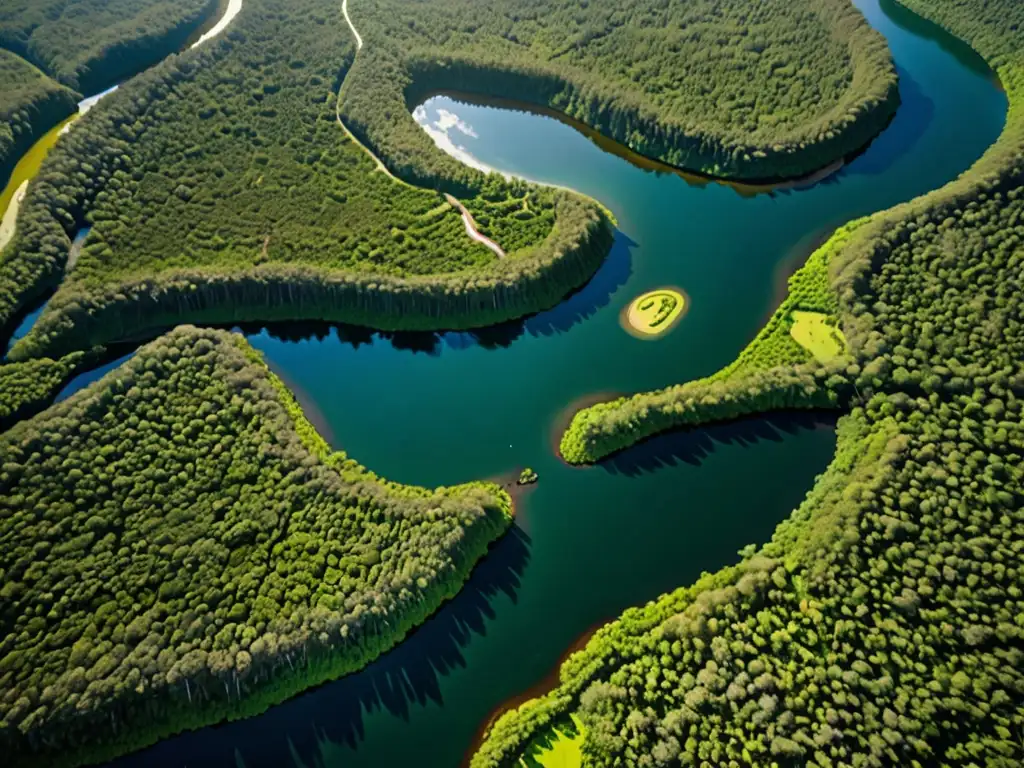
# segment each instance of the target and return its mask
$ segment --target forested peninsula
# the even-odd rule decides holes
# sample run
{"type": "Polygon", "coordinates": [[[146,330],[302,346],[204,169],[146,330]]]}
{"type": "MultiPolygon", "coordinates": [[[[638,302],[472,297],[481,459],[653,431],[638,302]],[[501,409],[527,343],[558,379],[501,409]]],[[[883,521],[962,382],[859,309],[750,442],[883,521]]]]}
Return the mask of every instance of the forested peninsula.
{"type": "Polygon", "coordinates": [[[33,332],[12,351],[12,358],[51,356],[161,330],[179,321],[222,323],[243,320],[312,319],[349,322],[385,329],[476,328],[550,307],[593,275],[610,246],[614,225],[604,208],[579,195],[459,170],[457,183],[440,175],[429,190],[394,181],[343,132],[337,117],[336,96],[356,49],[335,0],[248,0],[230,28],[213,44],[171,59],[127,84],[51,153],[21,214],[17,236],[0,263],[0,319],[8,319],[18,307],[64,280],[33,332]],[[441,192],[454,189],[482,232],[509,255],[503,260],[467,235],[460,213],[441,192]],[[93,227],[73,270],[63,276],[72,235],[87,223],[93,227]]]}
{"type": "Polygon", "coordinates": [[[472,761],[474,768],[512,764],[571,712],[585,728],[585,765],[974,765],[1011,768],[1024,762],[1024,604],[1019,587],[1024,495],[1024,330],[1022,325],[1024,208],[1024,7],[1012,0],[908,0],[907,5],[967,40],[996,68],[1011,103],[1003,136],[969,172],[943,189],[840,230],[792,281],[790,297],[750,347],[717,377],[595,407],[576,416],[561,445],[569,461],[593,461],[658,431],[777,408],[840,407],[851,410],[839,422],[840,443],[831,466],[769,544],[745,548],[740,563],[624,614],[563,665],[556,689],[500,717],[472,761]],[[816,362],[785,331],[800,307],[833,316],[849,346],[829,363],[816,362]]]}
{"type": "Polygon", "coordinates": [[[100,761],[181,730],[254,714],[312,685],[355,671],[397,642],[459,589],[473,565],[510,523],[510,499],[496,485],[475,484],[431,491],[383,481],[342,454],[330,452],[285,388],[241,337],[225,332],[182,327],[141,348],[131,360],[73,397],[0,435],[0,572],[3,582],[0,616],[0,743],[7,765],[67,766],[100,761]]]}
{"type": "Polygon", "coordinates": [[[567,114],[643,155],[695,172],[741,180],[772,180],[807,176],[862,148],[887,125],[898,104],[897,76],[884,40],[847,0],[667,0],[640,0],[627,3],[580,3],[575,0],[449,0],[353,2],[348,7],[367,44],[345,85],[342,113],[347,125],[399,175],[410,180],[432,179],[440,162],[422,131],[406,115],[427,93],[450,90],[511,99],[567,114]]]}

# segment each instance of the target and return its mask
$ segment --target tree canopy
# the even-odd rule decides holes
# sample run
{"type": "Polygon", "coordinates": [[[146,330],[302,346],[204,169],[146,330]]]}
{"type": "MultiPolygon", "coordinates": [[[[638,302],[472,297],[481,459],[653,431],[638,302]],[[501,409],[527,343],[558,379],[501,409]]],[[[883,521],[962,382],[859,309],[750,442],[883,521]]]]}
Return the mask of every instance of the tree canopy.
{"type": "Polygon", "coordinates": [[[336,95],[355,50],[334,0],[249,0],[218,42],[168,61],[128,83],[71,132],[49,156],[24,205],[16,238],[0,265],[0,318],[25,302],[27,294],[64,282],[28,339],[19,344],[15,357],[81,349],[187,320],[209,322],[279,319],[345,320],[380,327],[468,327],[508,319],[551,306],[594,273],[611,242],[611,217],[597,204],[575,193],[538,187],[460,167],[421,189],[383,174],[338,125],[336,95]],[[459,211],[442,197],[449,188],[458,192],[483,234],[498,242],[509,255],[503,260],[467,235],[459,211]],[[93,226],[73,270],[63,277],[71,235],[87,222],[93,226]]]}
{"type": "Polygon", "coordinates": [[[766,546],[745,548],[740,563],[623,615],[563,666],[558,688],[499,719],[473,761],[474,768],[506,764],[571,712],[586,726],[585,765],[870,766],[896,765],[1017,766],[1024,760],[1024,623],[1019,578],[1024,499],[1024,157],[1022,5],[1011,2],[909,0],[910,7],[951,27],[995,64],[1012,103],[1007,126],[994,148],[957,181],[918,200],[842,228],[791,281],[789,298],[737,361],[712,378],[616,401],[578,413],[561,443],[570,461],[593,461],[658,431],[778,408],[853,408],[840,422],[840,443],[830,468],[766,546]],[[831,313],[850,341],[849,355],[827,364],[815,363],[782,332],[796,308],[831,313]]]}
{"type": "Polygon", "coordinates": [[[572,0],[386,0],[371,2],[352,1],[348,9],[366,43],[346,86],[343,113],[354,129],[393,167],[416,169],[428,164],[420,131],[404,115],[424,93],[446,88],[514,99],[561,111],[644,154],[690,170],[739,179],[769,179],[810,174],[861,148],[885,126],[898,104],[897,78],[885,41],[847,0],[633,0],[627,3],[601,3],[572,0]]]}
{"type": "Polygon", "coordinates": [[[239,335],[183,327],[141,348],[130,360],[85,390],[0,435],[0,742],[8,764],[80,764],[141,746],[166,734],[263,709],[311,685],[359,668],[398,641],[460,587],[473,564],[510,522],[510,498],[495,485],[476,484],[432,491],[389,483],[325,446],[284,387],[239,335]]]}

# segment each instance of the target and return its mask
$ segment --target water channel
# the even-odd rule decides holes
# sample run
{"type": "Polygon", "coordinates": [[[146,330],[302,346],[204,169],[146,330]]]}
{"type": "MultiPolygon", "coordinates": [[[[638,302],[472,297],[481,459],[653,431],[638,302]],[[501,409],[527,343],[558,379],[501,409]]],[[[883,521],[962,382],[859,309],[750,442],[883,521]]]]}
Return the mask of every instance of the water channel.
{"type": "MultiPolygon", "coordinates": [[[[247,330],[250,341],[294,390],[327,439],[376,472],[396,481],[433,486],[501,475],[526,464],[538,471],[541,481],[519,502],[517,525],[478,567],[463,592],[402,644],[360,673],[318,688],[253,719],[185,734],[115,762],[120,766],[289,766],[454,768],[494,708],[544,679],[573,641],[596,624],[735,560],[738,548],[767,539],[827,466],[835,445],[833,423],[808,417],[761,419],[657,438],[594,468],[569,468],[557,460],[552,447],[569,408],[596,395],[655,388],[709,374],[729,361],[752,338],[779,300],[786,274],[836,225],[938,188],[968,168],[1000,134],[1007,102],[982,60],[960,42],[888,0],[856,0],[872,25],[887,37],[899,70],[902,105],[892,124],[867,150],[832,177],[807,189],[746,196],[728,186],[640,169],[553,118],[437,95],[415,110],[421,124],[479,164],[538,181],[570,186],[603,201],[615,214],[621,230],[605,265],[585,288],[548,313],[474,333],[390,334],[312,324],[247,330]],[[657,341],[636,340],[619,327],[619,312],[634,296],[660,286],[679,286],[691,297],[691,310],[673,331],[657,341]]],[[[99,377],[100,370],[76,379],[61,397],[99,377]]]]}

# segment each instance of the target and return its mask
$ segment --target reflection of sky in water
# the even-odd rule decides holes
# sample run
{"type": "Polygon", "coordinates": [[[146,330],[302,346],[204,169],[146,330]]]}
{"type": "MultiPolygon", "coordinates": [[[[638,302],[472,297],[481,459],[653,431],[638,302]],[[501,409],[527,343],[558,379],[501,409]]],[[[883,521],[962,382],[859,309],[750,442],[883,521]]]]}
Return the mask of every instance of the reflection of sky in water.
{"type": "Polygon", "coordinates": [[[414,119],[427,133],[440,149],[469,167],[488,173],[494,170],[472,155],[469,149],[460,142],[463,136],[474,139],[480,138],[473,128],[454,113],[446,109],[420,104],[413,112],[414,119]],[[453,129],[462,135],[451,136],[453,129]]]}

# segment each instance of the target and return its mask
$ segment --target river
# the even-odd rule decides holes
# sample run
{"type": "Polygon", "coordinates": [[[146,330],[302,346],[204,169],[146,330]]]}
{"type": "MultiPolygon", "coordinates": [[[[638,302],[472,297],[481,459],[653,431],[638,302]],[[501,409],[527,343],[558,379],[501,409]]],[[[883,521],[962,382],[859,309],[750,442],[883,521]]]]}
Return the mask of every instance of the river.
{"type": "MultiPolygon", "coordinates": [[[[866,151],[831,178],[808,189],[747,196],[724,184],[696,184],[677,174],[644,171],[552,118],[436,96],[415,113],[475,162],[538,181],[569,186],[600,199],[615,213],[621,229],[607,262],[588,285],[550,312],[476,333],[378,334],[361,329],[310,324],[247,330],[248,337],[296,392],[327,439],[376,472],[395,481],[432,486],[501,475],[528,464],[541,480],[519,501],[517,525],[478,567],[463,592],[392,652],[357,674],[323,686],[250,720],[188,733],[116,762],[121,767],[282,766],[454,768],[494,708],[546,678],[566,648],[596,624],[735,560],[738,548],[766,540],[827,466],[835,446],[834,424],[807,416],[760,419],[654,439],[599,466],[575,470],[559,462],[552,447],[572,405],[609,393],[644,390],[703,376],[730,362],[777,305],[786,274],[835,226],[942,186],[969,167],[997,137],[1005,121],[1006,101],[987,66],[966,46],[887,0],[856,0],[870,22],[887,37],[900,73],[903,104],[892,124],[866,151]],[[618,325],[621,309],[640,293],[665,285],[681,287],[692,301],[690,311],[672,332],[654,342],[635,339],[618,325]]],[[[98,377],[95,371],[73,382],[62,397],[98,377]]]]}

